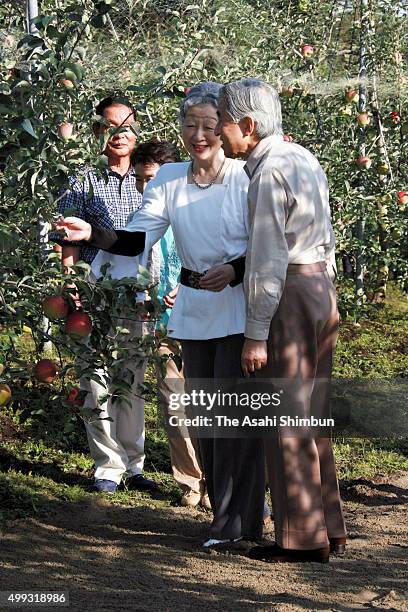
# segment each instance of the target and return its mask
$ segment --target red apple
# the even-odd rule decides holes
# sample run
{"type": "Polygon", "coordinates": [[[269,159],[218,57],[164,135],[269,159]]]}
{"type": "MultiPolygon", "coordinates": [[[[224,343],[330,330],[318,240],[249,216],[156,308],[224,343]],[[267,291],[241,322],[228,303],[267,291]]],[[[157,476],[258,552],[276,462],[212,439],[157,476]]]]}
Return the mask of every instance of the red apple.
{"type": "Polygon", "coordinates": [[[45,298],[42,303],[43,311],[46,317],[51,320],[55,320],[67,317],[68,311],[68,304],[64,297],[60,295],[53,295],[45,298]]]}
{"type": "Polygon", "coordinates": [[[58,126],[57,130],[59,136],[62,140],[67,141],[72,137],[73,133],[73,124],[68,122],[63,122],[58,126]]]}
{"type": "Polygon", "coordinates": [[[34,368],[33,372],[35,377],[38,381],[42,382],[51,383],[57,375],[57,367],[54,361],[47,359],[43,359],[38,361],[34,368]]]}
{"type": "Polygon", "coordinates": [[[345,98],[346,102],[351,103],[357,103],[359,99],[359,96],[358,91],[354,90],[356,89],[350,89],[352,90],[347,90],[345,93],[345,98]]]}
{"type": "Polygon", "coordinates": [[[312,45],[308,44],[304,44],[302,47],[301,52],[304,58],[311,58],[314,53],[314,48],[312,45]]]}
{"type": "Polygon", "coordinates": [[[283,140],[286,142],[293,142],[293,137],[291,135],[285,134],[283,136],[283,140]]]}
{"type": "Polygon", "coordinates": [[[184,90],[185,95],[186,95],[190,92],[191,88],[192,87],[185,87],[184,90]]]}
{"type": "Polygon", "coordinates": [[[84,403],[85,399],[80,393],[80,389],[78,387],[74,387],[69,393],[67,397],[67,401],[71,403],[75,406],[81,407],[84,403]]]}
{"type": "Polygon", "coordinates": [[[83,338],[88,337],[92,330],[92,321],[88,314],[81,312],[72,312],[67,318],[65,329],[66,333],[71,337],[76,338],[83,338]]]}
{"type": "Polygon", "coordinates": [[[399,114],[397,111],[393,111],[390,113],[390,117],[392,121],[395,125],[400,123],[401,119],[399,114]]]}
{"type": "Polygon", "coordinates": [[[372,160],[367,156],[360,156],[355,160],[357,165],[360,169],[368,169],[370,168],[372,164],[372,160]]]}
{"type": "Polygon", "coordinates": [[[408,204],[408,192],[406,191],[398,191],[397,194],[399,204],[403,204],[404,205],[408,204]]]}
{"type": "Polygon", "coordinates": [[[360,127],[364,127],[370,124],[370,118],[368,114],[369,113],[363,112],[365,113],[360,113],[357,117],[357,121],[360,127]]]}
{"type": "Polygon", "coordinates": [[[6,384],[0,384],[0,406],[4,406],[5,405],[10,401],[12,393],[10,387],[6,384]]]}
{"type": "Polygon", "coordinates": [[[69,89],[73,89],[75,86],[72,80],[68,79],[64,78],[66,79],[61,79],[60,83],[61,83],[64,88],[69,89]]]}

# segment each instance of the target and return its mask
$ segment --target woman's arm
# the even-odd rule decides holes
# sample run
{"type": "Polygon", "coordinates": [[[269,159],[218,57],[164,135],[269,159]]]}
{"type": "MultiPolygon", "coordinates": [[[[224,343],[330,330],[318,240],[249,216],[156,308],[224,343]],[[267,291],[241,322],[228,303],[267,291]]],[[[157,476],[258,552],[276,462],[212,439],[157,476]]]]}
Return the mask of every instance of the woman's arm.
{"type": "Polygon", "coordinates": [[[109,252],[115,254],[130,256],[134,256],[139,254],[144,250],[146,233],[142,231],[110,230],[92,225],[81,219],[74,217],[67,217],[59,220],[55,226],[57,230],[64,233],[64,240],[68,242],[86,242],[95,247],[109,252]]]}
{"type": "Polygon", "coordinates": [[[112,230],[104,230],[103,228],[96,227],[92,228],[90,245],[106,251],[110,253],[127,256],[133,256],[138,255],[143,252],[145,247],[146,233],[142,231],[112,230]]]}
{"type": "Polygon", "coordinates": [[[80,242],[84,241],[95,247],[114,254],[129,256],[138,255],[146,249],[150,250],[155,243],[164,235],[170,223],[166,200],[167,200],[165,186],[167,175],[161,167],[156,176],[146,188],[143,197],[143,207],[139,210],[135,211],[127,223],[126,229],[116,230],[108,230],[98,226],[90,224],[76,217],[60,218],[55,227],[64,234],[63,239],[68,242],[76,241],[80,242]]]}

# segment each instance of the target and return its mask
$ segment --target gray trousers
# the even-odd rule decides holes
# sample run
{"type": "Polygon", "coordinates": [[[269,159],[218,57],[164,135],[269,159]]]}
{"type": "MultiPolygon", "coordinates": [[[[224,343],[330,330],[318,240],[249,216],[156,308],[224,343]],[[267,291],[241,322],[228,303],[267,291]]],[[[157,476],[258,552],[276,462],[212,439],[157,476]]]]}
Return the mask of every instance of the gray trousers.
{"type": "MultiPolygon", "coordinates": [[[[199,438],[199,448],[208,492],[214,516],[209,537],[219,539],[233,539],[243,537],[249,539],[259,539],[262,535],[264,498],[265,491],[264,454],[262,439],[230,438],[199,438]]],[[[218,379],[242,378],[240,359],[244,338],[242,333],[222,338],[207,340],[181,340],[187,391],[189,390],[189,379],[218,379]]]]}

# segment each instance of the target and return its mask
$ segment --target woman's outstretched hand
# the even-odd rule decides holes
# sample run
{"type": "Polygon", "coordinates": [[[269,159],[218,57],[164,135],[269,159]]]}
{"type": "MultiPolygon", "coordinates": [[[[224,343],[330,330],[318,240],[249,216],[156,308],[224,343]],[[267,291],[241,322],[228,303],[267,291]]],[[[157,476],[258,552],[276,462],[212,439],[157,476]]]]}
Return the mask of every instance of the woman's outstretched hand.
{"type": "Polygon", "coordinates": [[[55,229],[63,235],[64,240],[70,241],[90,241],[92,232],[92,226],[82,219],[75,217],[61,217],[55,224],[55,229]]]}
{"type": "Polygon", "coordinates": [[[235,279],[235,271],[232,265],[228,264],[223,264],[212,267],[208,270],[204,277],[201,278],[199,283],[201,288],[210,291],[218,292],[223,290],[227,285],[235,279]]]}

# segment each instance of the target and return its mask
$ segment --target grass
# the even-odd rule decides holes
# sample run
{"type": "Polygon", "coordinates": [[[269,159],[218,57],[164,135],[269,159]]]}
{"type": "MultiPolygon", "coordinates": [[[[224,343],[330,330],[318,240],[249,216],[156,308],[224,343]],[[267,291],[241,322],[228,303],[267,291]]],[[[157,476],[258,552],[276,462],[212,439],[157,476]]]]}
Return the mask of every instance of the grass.
{"type": "MultiPolygon", "coordinates": [[[[0,529],[16,519],[51,511],[53,507],[63,504],[77,504],[92,498],[92,461],[89,456],[84,428],[81,421],[54,402],[40,414],[31,414],[27,406],[23,409],[3,408],[0,414],[0,529]]],[[[408,304],[405,297],[392,287],[387,302],[383,307],[373,307],[369,312],[369,316],[356,325],[350,322],[342,322],[333,375],[342,378],[406,378],[408,370],[408,304]]],[[[154,496],[122,489],[114,496],[105,496],[108,503],[125,507],[144,506],[167,507],[178,503],[180,492],[172,477],[166,437],[155,396],[146,401],[146,475],[153,478],[160,486],[160,492],[154,496]]],[[[346,480],[375,478],[408,469],[408,441],[399,439],[391,440],[350,440],[340,439],[335,441],[335,451],[340,478],[346,480]]],[[[152,382],[155,377],[150,369],[148,376],[152,382]]]]}
{"type": "Polygon", "coordinates": [[[386,304],[370,307],[366,316],[361,319],[358,324],[346,321],[341,324],[333,372],[333,376],[343,378],[407,378],[408,372],[408,298],[397,291],[397,287],[390,285],[386,304]]]}

